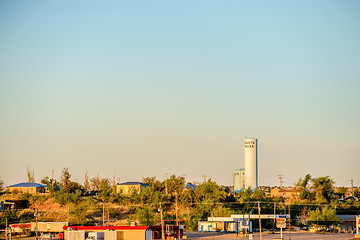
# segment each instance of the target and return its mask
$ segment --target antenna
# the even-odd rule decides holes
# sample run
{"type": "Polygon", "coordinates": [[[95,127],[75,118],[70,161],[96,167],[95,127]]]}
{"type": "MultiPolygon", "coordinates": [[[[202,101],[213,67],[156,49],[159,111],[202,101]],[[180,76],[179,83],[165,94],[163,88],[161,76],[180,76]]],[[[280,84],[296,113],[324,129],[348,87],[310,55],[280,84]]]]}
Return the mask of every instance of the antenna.
{"type": "Polygon", "coordinates": [[[206,183],[206,177],[209,177],[207,175],[203,174],[202,176],[204,179],[204,183],[206,183]]]}
{"type": "Polygon", "coordinates": [[[283,184],[282,178],[283,180],[283,175],[282,174],[278,174],[278,177],[280,181],[280,188],[282,188],[282,182],[283,184]]]}

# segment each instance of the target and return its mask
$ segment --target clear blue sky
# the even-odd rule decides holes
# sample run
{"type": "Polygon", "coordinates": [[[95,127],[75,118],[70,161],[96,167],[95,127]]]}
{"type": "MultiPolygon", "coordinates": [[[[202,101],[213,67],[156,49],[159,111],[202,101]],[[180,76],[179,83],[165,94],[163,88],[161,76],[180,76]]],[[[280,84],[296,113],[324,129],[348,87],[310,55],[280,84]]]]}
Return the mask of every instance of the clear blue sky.
{"type": "Polygon", "coordinates": [[[0,176],[7,186],[25,180],[27,166],[34,170],[37,181],[55,171],[55,177],[59,178],[62,168],[68,167],[74,181],[83,182],[86,170],[92,178],[97,175],[111,178],[115,175],[122,181],[136,181],[148,176],[154,176],[163,181],[165,173],[185,176],[188,181],[201,181],[204,173],[221,184],[232,184],[232,172],[243,166],[243,141],[246,136],[259,138],[259,159],[260,185],[278,185],[277,174],[284,174],[285,185],[291,185],[308,173],[315,177],[328,175],[340,186],[349,186],[352,178],[356,186],[360,186],[360,1],[325,1],[0,1],[0,176]]]}

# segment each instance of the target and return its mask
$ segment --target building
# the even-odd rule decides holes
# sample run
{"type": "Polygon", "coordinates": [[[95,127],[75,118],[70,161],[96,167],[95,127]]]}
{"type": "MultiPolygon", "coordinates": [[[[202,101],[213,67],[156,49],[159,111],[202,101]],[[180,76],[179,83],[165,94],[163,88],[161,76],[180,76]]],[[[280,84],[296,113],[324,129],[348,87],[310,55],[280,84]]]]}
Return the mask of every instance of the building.
{"type": "Polygon", "coordinates": [[[291,200],[292,199],[298,199],[300,196],[301,192],[299,189],[295,188],[285,188],[275,187],[271,189],[271,197],[282,197],[282,198],[291,200]]]}
{"type": "Polygon", "coordinates": [[[36,232],[36,230],[41,233],[46,233],[57,234],[57,235],[63,232],[63,228],[69,225],[69,222],[31,222],[30,224],[31,232],[36,232]]]}
{"type": "Polygon", "coordinates": [[[117,193],[128,194],[135,191],[137,193],[139,193],[144,189],[150,185],[139,182],[125,182],[116,185],[116,189],[117,193]]]}
{"type": "Polygon", "coordinates": [[[237,170],[233,172],[234,189],[235,193],[238,193],[244,189],[245,185],[245,170],[246,169],[242,168],[237,170]]]}
{"type": "MultiPolygon", "coordinates": [[[[283,198],[289,202],[293,201],[294,200],[300,199],[301,191],[299,188],[293,187],[282,188],[280,187],[273,187],[271,190],[271,197],[276,197],[283,198]]],[[[306,191],[310,193],[315,191],[312,189],[306,189],[306,191]]]]}
{"type": "MultiPolygon", "coordinates": [[[[161,226],[64,226],[64,232],[65,240],[84,240],[88,239],[97,240],[148,240],[161,239],[162,234],[162,230],[161,226]]],[[[164,233],[165,239],[171,239],[178,238],[178,236],[183,237],[183,226],[170,225],[166,225],[166,230],[164,227],[164,233]]]]}
{"type": "Polygon", "coordinates": [[[11,228],[11,233],[20,233],[18,234],[25,233],[26,231],[30,232],[31,225],[29,224],[31,223],[15,223],[13,224],[9,224],[10,230],[11,228]]]}
{"type": "Polygon", "coordinates": [[[258,190],[261,191],[263,191],[264,192],[266,196],[270,196],[271,195],[271,191],[272,187],[268,186],[258,186],[258,190]]]}
{"type": "Polygon", "coordinates": [[[36,183],[21,183],[13,185],[7,187],[7,190],[13,193],[28,193],[32,194],[41,193],[45,193],[47,190],[47,186],[45,185],[40,184],[36,183]]]}
{"type": "Polygon", "coordinates": [[[339,218],[338,229],[339,227],[339,232],[346,233],[355,233],[360,229],[356,228],[357,220],[356,222],[357,215],[341,215],[337,214],[337,217],[339,218]]]}
{"type": "Polygon", "coordinates": [[[245,176],[245,188],[257,189],[258,187],[258,140],[254,138],[245,138],[244,143],[244,154],[245,176]]]}
{"type": "MultiPolygon", "coordinates": [[[[237,232],[235,233],[244,232],[252,232],[252,224],[251,219],[259,219],[259,214],[235,214],[228,217],[208,217],[208,221],[198,221],[198,231],[203,231],[210,232],[214,231],[237,232]]],[[[266,219],[273,220],[277,218],[281,218],[284,217],[289,218],[290,216],[289,214],[285,215],[261,214],[260,217],[262,219],[266,219]]]]}
{"type": "Polygon", "coordinates": [[[191,183],[187,183],[184,188],[184,190],[189,190],[194,191],[197,186],[196,185],[191,183]]]}
{"type": "Polygon", "coordinates": [[[232,217],[208,217],[208,221],[199,221],[198,224],[198,231],[201,232],[211,232],[215,231],[230,232],[240,232],[242,231],[249,232],[250,226],[250,221],[247,219],[243,220],[243,219],[239,220],[232,217]]]}

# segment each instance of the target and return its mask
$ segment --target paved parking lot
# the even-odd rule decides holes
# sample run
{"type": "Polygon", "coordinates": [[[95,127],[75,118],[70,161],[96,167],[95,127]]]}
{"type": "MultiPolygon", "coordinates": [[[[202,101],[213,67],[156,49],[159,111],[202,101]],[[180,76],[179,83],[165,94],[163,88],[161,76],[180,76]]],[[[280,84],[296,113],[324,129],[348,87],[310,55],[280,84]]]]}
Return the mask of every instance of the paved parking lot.
{"type": "MultiPolygon", "coordinates": [[[[347,240],[355,238],[353,234],[348,234],[340,233],[342,234],[328,233],[317,233],[319,234],[312,233],[294,232],[290,233],[286,231],[283,235],[284,240],[347,240]]],[[[189,239],[210,240],[214,239],[215,240],[220,240],[241,239],[246,240],[250,238],[244,237],[236,236],[236,234],[230,234],[204,233],[206,234],[198,233],[193,233],[191,234],[185,234],[189,239]]],[[[262,240],[272,240],[275,238],[280,238],[280,234],[272,234],[262,233],[262,240]]],[[[260,233],[255,233],[253,239],[254,240],[260,240],[260,233]]]]}

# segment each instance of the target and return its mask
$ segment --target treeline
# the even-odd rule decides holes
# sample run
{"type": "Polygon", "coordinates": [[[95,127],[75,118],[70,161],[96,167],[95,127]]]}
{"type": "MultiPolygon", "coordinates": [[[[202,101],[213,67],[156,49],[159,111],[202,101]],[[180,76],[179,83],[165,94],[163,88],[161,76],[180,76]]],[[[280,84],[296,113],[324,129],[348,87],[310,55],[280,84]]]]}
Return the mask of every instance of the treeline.
{"type": "MultiPolygon", "coordinates": [[[[184,177],[172,175],[162,182],[154,177],[144,177],[141,182],[150,185],[140,192],[133,191],[128,194],[123,194],[116,191],[115,180],[97,177],[89,178],[86,172],[84,184],[80,184],[71,180],[71,175],[68,168],[64,168],[59,181],[45,176],[40,182],[48,186],[49,194],[30,194],[18,193],[18,199],[28,200],[31,206],[27,211],[7,210],[1,214],[0,224],[4,227],[6,218],[10,222],[28,222],[34,219],[34,212],[39,211],[38,220],[45,221],[68,221],[73,225],[89,225],[102,224],[103,220],[107,225],[129,223],[136,220],[141,225],[150,225],[159,224],[160,212],[164,213],[163,218],[167,220],[182,220],[188,230],[197,230],[198,221],[205,220],[210,216],[219,217],[228,217],[232,214],[258,214],[257,202],[261,203],[261,213],[270,214],[291,214],[291,219],[307,219],[294,224],[325,224],[335,223],[339,220],[336,216],[336,212],[349,212],[359,214],[359,202],[355,199],[360,196],[357,188],[352,192],[355,198],[351,198],[347,201],[341,201],[341,196],[346,193],[335,191],[334,181],[328,177],[312,178],[309,174],[299,180],[294,187],[300,191],[300,196],[291,203],[282,198],[276,198],[266,195],[264,191],[247,189],[235,195],[231,188],[219,185],[211,179],[198,184],[187,183],[184,177]],[[59,208],[53,209],[41,208],[44,204],[58,204],[59,208]]],[[[266,222],[265,227],[272,228],[273,222],[266,222]]],[[[28,180],[34,180],[33,176],[30,171],[28,180]]]]}

